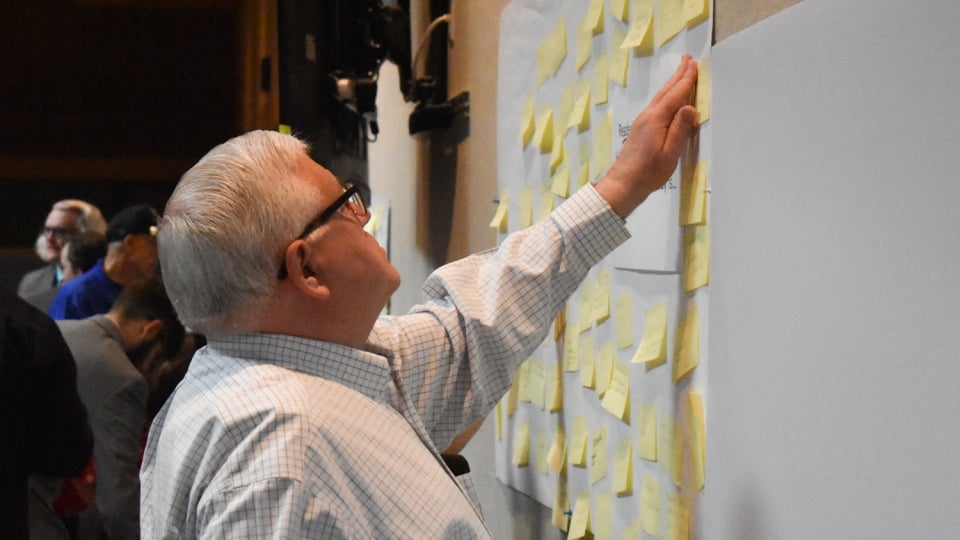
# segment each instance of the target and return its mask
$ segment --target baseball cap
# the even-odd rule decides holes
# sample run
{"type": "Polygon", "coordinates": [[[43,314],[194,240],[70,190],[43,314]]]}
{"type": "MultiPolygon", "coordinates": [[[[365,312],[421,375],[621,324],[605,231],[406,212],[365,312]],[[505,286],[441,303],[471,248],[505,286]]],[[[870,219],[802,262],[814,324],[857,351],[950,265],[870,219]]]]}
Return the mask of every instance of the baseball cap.
{"type": "Polygon", "coordinates": [[[159,215],[151,206],[143,204],[127,207],[121,210],[110,220],[106,234],[107,243],[118,241],[131,234],[144,234],[156,236],[159,219],[159,215]]]}

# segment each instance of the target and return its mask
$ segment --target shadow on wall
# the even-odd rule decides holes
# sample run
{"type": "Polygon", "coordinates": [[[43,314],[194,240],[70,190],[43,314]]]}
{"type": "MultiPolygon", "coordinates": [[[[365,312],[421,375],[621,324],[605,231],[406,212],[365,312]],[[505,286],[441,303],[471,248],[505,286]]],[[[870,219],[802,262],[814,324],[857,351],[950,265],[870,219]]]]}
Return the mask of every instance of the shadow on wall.
{"type": "Polygon", "coordinates": [[[451,127],[430,132],[429,137],[429,166],[427,188],[428,219],[423,222],[417,244],[425,246],[431,265],[438,267],[448,262],[448,253],[453,226],[453,208],[458,177],[457,173],[458,145],[469,136],[469,117],[462,114],[457,116],[451,127]]]}

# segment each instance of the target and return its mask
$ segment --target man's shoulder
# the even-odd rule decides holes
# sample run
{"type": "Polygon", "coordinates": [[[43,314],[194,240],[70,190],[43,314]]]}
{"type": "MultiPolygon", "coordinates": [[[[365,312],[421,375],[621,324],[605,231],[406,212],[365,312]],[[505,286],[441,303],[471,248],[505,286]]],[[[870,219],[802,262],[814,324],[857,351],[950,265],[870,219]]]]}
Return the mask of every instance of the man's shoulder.
{"type": "Polygon", "coordinates": [[[18,288],[18,294],[22,296],[55,288],[54,280],[56,272],[55,267],[51,264],[45,264],[43,267],[37,268],[26,273],[21,277],[18,288]]]}

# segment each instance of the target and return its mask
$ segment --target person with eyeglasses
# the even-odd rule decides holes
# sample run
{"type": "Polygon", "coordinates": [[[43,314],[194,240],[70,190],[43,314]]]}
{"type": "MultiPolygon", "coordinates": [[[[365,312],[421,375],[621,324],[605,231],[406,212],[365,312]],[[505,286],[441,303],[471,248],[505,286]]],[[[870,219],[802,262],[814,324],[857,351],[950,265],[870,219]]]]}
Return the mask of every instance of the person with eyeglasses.
{"type": "Polygon", "coordinates": [[[499,247],[438,268],[424,284],[424,301],[403,316],[379,316],[401,279],[377,241],[362,229],[370,215],[352,187],[344,186],[326,169],[309,158],[307,145],[293,136],[264,131],[251,132],[218,145],[183,175],[166,206],[157,239],[165,285],[183,324],[207,337],[207,345],[196,353],[184,378],[151,425],[141,472],[141,536],[151,538],[490,538],[480,509],[444,463],[439,451],[472,423],[485,417],[510,387],[512,373],[544,339],[561,307],[593,266],[629,237],[624,218],[670,177],[695,126],[696,110],[689,104],[697,77],[697,63],[685,55],[677,71],[636,119],[616,162],[596,184],[584,186],[541,222],[506,237],[499,247]]]}
{"type": "Polygon", "coordinates": [[[43,267],[30,271],[23,275],[18,285],[17,295],[30,301],[33,296],[49,295],[49,290],[58,288],[62,282],[63,274],[59,263],[61,250],[72,235],[90,230],[104,235],[107,228],[107,224],[100,210],[95,206],[85,201],[73,199],[65,199],[54,203],[35,242],[35,250],[40,259],[46,263],[43,267]]]}

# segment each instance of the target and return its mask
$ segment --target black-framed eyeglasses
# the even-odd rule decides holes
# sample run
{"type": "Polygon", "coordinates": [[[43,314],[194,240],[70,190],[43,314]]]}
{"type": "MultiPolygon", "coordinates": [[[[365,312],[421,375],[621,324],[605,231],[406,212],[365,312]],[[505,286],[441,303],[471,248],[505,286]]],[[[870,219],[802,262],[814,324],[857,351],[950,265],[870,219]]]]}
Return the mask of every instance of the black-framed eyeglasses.
{"type": "MultiPolygon", "coordinates": [[[[338,210],[346,215],[362,219],[369,213],[361,196],[359,187],[350,183],[346,183],[342,185],[344,191],[342,195],[313,218],[304,228],[294,241],[304,239],[314,231],[328,221],[338,210]]],[[[282,281],[288,276],[285,259],[282,259],[277,278],[282,281]]]]}
{"type": "Polygon", "coordinates": [[[77,230],[72,228],[44,227],[43,227],[41,231],[43,235],[50,235],[61,240],[67,237],[71,236],[77,232],[77,230]]]}

